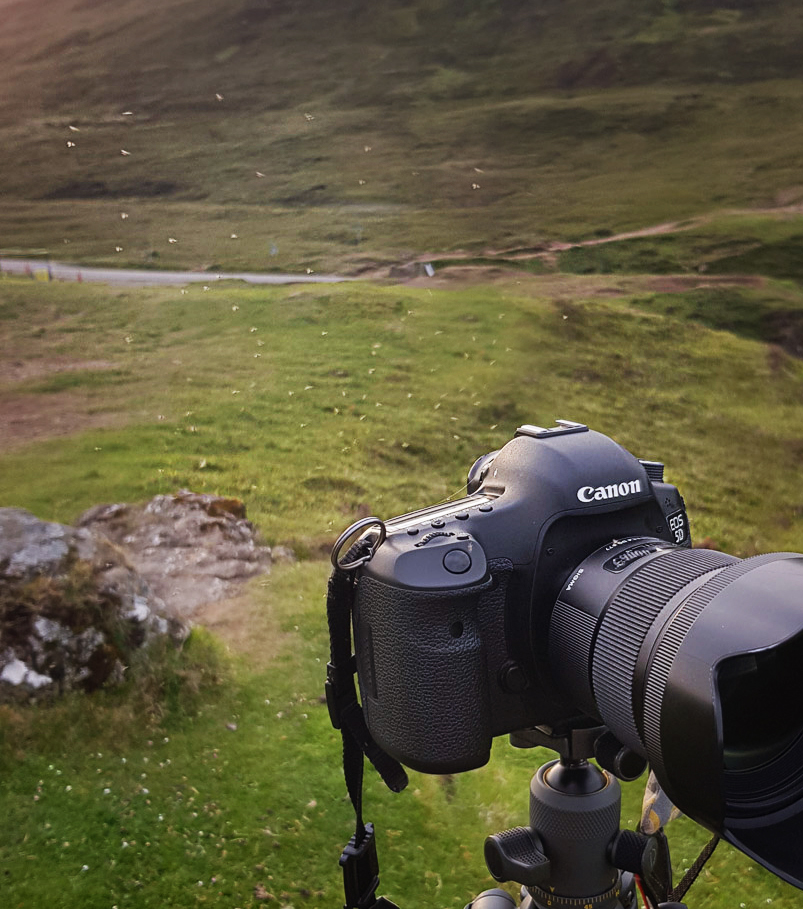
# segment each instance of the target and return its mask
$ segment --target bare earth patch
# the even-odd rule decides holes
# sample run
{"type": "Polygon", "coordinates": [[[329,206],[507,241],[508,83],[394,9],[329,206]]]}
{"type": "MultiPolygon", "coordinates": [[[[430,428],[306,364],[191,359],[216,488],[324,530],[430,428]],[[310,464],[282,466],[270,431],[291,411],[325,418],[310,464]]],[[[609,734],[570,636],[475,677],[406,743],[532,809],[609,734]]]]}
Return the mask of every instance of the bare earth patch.
{"type": "Polygon", "coordinates": [[[437,272],[431,277],[419,275],[403,282],[405,286],[435,289],[457,289],[479,285],[515,284],[524,291],[547,297],[552,296],[579,294],[585,297],[615,297],[646,293],[680,293],[699,288],[718,286],[761,287],[766,283],[764,277],[752,275],[721,275],[685,274],[652,276],[615,274],[611,275],[576,275],[563,273],[529,274],[515,269],[492,265],[473,265],[461,266],[457,260],[455,265],[437,272]]]}
{"type": "Polygon", "coordinates": [[[268,597],[259,590],[258,583],[251,582],[241,593],[230,598],[200,605],[194,615],[194,622],[207,628],[221,639],[233,652],[242,656],[257,667],[263,666],[279,653],[289,636],[281,630],[279,622],[270,608],[268,597]]]}
{"type": "Polygon", "coordinates": [[[9,451],[33,442],[67,436],[77,432],[93,429],[119,427],[126,421],[123,414],[110,410],[96,410],[97,403],[79,391],[66,391],[44,394],[14,392],[13,386],[52,375],[70,372],[111,370],[117,365],[107,360],[81,360],[59,356],[46,355],[35,359],[17,359],[9,358],[0,360],[0,386],[6,386],[6,392],[0,392],[0,451],[9,451]]]}
{"type": "Polygon", "coordinates": [[[10,359],[0,362],[0,384],[13,384],[60,373],[80,371],[99,371],[115,369],[116,364],[106,360],[78,360],[61,356],[62,357],[49,355],[35,359],[19,360],[10,359]]]}
{"type": "Polygon", "coordinates": [[[763,277],[756,275],[713,275],[709,276],[699,275],[669,275],[650,278],[647,283],[650,290],[659,293],[673,293],[708,287],[725,286],[751,287],[756,288],[763,286],[766,282],[763,277]]]}
{"type": "Polygon", "coordinates": [[[95,411],[90,409],[97,405],[85,395],[75,392],[61,392],[53,394],[0,394],[0,451],[11,451],[32,442],[67,436],[80,431],[102,428],[112,428],[122,426],[127,421],[124,414],[112,411],[95,411]]]}

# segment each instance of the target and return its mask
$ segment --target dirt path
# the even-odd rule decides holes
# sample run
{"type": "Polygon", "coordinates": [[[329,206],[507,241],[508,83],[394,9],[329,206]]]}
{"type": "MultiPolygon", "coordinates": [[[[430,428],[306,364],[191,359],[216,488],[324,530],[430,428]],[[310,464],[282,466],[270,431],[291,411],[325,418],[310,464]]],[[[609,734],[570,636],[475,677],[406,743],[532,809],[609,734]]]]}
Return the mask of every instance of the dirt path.
{"type": "Polygon", "coordinates": [[[411,262],[426,263],[434,259],[458,261],[464,259],[489,258],[498,258],[502,260],[522,260],[539,259],[554,262],[558,253],[577,248],[597,246],[640,238],[664,235],[692,230],[710,223],[716,218],[758,215],[779,217],[803,214],[803,203],[770,208],[725,210],[680,221],[668,221],[638,229],[575,242],[559,241],[549,241],[530,247],[519,247],[500,249],[489,248],[479,252],[458,251],[450,253],[433,253],[415,257],[411,262]]]}

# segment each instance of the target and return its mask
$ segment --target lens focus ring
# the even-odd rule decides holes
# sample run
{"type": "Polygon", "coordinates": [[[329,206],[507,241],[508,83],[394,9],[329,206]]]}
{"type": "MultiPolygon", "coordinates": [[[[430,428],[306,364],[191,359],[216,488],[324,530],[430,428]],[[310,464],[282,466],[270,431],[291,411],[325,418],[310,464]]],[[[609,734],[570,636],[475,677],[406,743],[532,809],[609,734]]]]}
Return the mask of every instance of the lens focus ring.
{"type": "Polygon", "coordinates": [[[680,549],[668,551],[653,558],[630,575],[612,599],[601,619],[592,657],[591,674],[593,693],[601,717],[622,743],[642,754],[647,750],[635,719],[633,687],[640,651],[651,626],[670,600],[689,583],[706,574],[733,562],[735,557],[717,551],[680,549]]]}

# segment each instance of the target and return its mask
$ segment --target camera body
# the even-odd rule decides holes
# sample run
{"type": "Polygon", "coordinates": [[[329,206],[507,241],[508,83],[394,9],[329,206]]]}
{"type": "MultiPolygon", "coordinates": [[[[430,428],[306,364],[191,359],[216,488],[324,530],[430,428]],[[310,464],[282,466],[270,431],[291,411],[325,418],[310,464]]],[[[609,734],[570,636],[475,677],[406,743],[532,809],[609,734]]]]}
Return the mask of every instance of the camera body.
{"type": "MultiPolygon", "coordinates": [[[[560,420],[554,429],[524,425],[503,448],[479,459],[469,473],[468,496],[457,501],[424,509],[386,521],[387,538],[358,574],[353,613],[355,649],[363,709],[373,737],[383,749],[411,768],[432,773],[453,773],[479,767],[488,761],[493,736],[541,725],[564,727],[599,722],[592,698],[577,697],[560,682],[576,648],[563,649],[552,628],[553,611],[581,585],[584,559],[602,549],[598,573],[610,575],[612,583],[635,565],[661,551],[691,546],[684,502],[676,487],[663,481],[663,464],[639,460],[611,439],[580,424],[560,420]]],[[[561,616],[560,634],[573,634],[571,620],[561,616]]]]}

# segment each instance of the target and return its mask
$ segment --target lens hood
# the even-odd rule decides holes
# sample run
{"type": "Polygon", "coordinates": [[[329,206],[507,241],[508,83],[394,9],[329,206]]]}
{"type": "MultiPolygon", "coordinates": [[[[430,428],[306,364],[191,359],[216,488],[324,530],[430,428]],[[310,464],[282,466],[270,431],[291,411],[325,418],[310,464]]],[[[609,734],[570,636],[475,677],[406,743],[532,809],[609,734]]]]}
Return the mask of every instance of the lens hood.
{"type": "Polygon", "coordinates": [[[668,796],[687,815],[717,833],[785,880],[803,888],[803,734],[803,702],[798,695],[803,653],[803,555],[779,552],[741,560],[723,553],[676,548],[654,539],[614,541],[587,558],[567,582],[554,608],[550,628],[550,667],[561,687],[585,713],[601,720],[623,744],[647,758],[668,796]]]}
{"type": "Polygon", "coordinates": [[[800,675],[803,659],[803,556],[784,553],[755,557],[724,568],[686,598],[664,622],[652,646],[640,687],[643,692],[642,734],[647,744],[647,755],[665,791],[681,810],[711,829],[782,878],[803,887],[803,703],[800,698],[800,675]]]}

